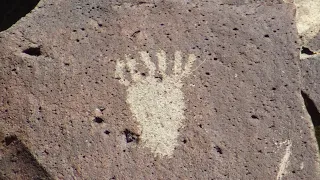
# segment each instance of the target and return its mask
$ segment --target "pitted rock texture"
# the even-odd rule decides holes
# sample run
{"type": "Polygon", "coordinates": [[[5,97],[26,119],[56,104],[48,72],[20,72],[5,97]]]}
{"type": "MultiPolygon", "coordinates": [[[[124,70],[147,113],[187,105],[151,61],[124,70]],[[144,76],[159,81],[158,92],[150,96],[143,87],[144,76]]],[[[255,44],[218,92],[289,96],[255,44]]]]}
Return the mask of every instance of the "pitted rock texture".
{"type": "Polygon", "coordinates": [[[320,58],[318,57],[314,57],[312,58],[304,59],[301,61],[302,87],[302,93],[305,103],[306,109],[307,109],[313,124],[318,144],[320,144],[320,112],[319,114],[320,106],[320,96],[319,98],[320,90],[319,84],[320,80],[320,58]]]}
{"type": "MultiPolygon", "coordinates": [[[[294,6],[276,1],[263,2],[247,1],[240,3],[230,2],[174,1],[79,1],[75,0],[65,1],[46,0],[40,2],[33,11],[8,30],[0,33],[1,87],[0,125],[4,133],[15,134],[20,137],[34,158],[53,179],[312,179],[318,179],[317,147],[312,128],[312,123],[305,108],[301,93],[298,37],[294,19],[294,6]],[[127,88],[121,84],[115,74],[117,61],[129,55],[134,59],[140,59],[139,52],[147,52],[150,56],[150,61],[160,67],[155,54],[161,50],[165,51],[169,60],[166,73],[172,74],[174,54],[178,51],[195,55],[192,72],[183,82],[181,88],[184,103],[182,124],[178,131],[177,143],[171,156],[156,156],[150,147],[146,146],[140,139],[144,130],[128,105],[127,88]]],[[[138,61],[139,71],[132,72],[148,75],[148,67],[138,61]]],[[[157,68],[153,78],[162,80],[157,68]]],[[[126,76],[131,73],[128,67],[124,71],[126,76]]]]}
{"type": "Polygon", "coordinates": [[[6,136],[0,133],[0,177],[1,180],[16,179],[14,180],[35,179],[39,179],[48,180],[52,179],[50,176],[36,160],[25,145],[19,140],[17,136],[13,135],[8,135],[6,136]]]}

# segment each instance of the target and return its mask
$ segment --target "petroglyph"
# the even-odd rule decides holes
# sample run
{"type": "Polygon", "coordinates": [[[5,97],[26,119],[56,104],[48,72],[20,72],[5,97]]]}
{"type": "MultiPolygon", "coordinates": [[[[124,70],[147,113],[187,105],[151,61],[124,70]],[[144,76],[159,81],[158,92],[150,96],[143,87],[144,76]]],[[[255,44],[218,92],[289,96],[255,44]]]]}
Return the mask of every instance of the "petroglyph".
{"type": "Polygon", "coordinates": [[[166,74],[167,67],[167,63],[166,53],[161,50],[156,55],[157,63],[153,63],[151,59],[150,54],[144,51],[139,52],[141,58],[141,62],[149,71],[147,75],[142,74],[137,69],[137,61],[125,54],[125,61],[118,60],[117,62],[115,74],[121,84],[127,86],[127,102],[133,115],[139,124],[139,129],[141,130],[140,141],[144,146],[151,149],[155,156],[172,156],[175,146],[177,146],[177,138],[179,134],[178,129],[182,127],[182,122],[185,118],[184,113],[185,108],[184,95],[181,89],[183,85],[182,79],[191,74],[191,69],[196,57],[192,54],[188,54],[188,58],[184,63],[181,51],[175,51],[174,57],[173,74],[166,74]],[[128,68],[131,78],[130,82],[125,76],[125,68],[128,68]],[[159,72],[160,77],[155,76],[156,72],[159,72]]]}
{"type": "Polygon", "coordinates": [[[292,142],[290,140],[286,140],[288,141],[285,141],[286,149],[285,148],[285,153],[279,165],[279,169],[276,180],[282,180],[283,176],[288,172],[286,171],[290,161],[289,160],[290,157],[292,152],[291,148],[292,146],[292,142]]]}

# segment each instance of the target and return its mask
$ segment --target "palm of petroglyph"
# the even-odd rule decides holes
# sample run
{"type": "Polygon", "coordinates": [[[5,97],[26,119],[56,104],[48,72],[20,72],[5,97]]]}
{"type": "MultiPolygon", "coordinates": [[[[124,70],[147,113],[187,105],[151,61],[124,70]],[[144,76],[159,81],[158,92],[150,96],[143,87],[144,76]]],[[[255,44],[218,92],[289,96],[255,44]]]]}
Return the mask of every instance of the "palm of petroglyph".
{"type": "Polygon", "coordinates": [[[134,116],[139,123],[139,127],[141,131],[141,142],[152,151],[155,155],[170,156],[173,154],[174,148],[177,144],[178,130],[182,125],[182,121],[185,119],[184,112],[185,106],[184,99],[184,95],[181,90],[182,86],[182,79],[190,74],[193,63],[196,59],[194,55],[190,54],[183,70],[182,67],[182,57],[180,51],[175,52],[175,57],[173,71],[173,75],[167,75],[166,73],[167,65],[166,54],[163,50],[157,53],[158,65],[158,69],[162,77],[161,81],[155,77],[156,66],[150,59],[148,52],[140,51],[141,60],[149,70],[148,77],[143,77],[136,69],[137,63],[135,59],[129,58],[127,55],[125,58],[126,62],[117,60],[115,75],[119,78],[120,83],[128,87],[127,92],[127,101],[134,116]],[[129,82],[124,76],[124,69],[127,67],[130,71],[132,82],[129,82]]]}

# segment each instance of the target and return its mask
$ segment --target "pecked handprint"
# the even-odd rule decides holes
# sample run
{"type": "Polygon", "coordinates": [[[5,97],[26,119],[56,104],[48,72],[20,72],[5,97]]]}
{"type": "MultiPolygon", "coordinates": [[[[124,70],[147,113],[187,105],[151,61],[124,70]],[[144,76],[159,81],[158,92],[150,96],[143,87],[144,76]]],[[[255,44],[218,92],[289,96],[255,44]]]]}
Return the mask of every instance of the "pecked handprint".
{"type": "Polygon", "coordinates": [[[144,146],[150,148],[155,155],[166,156],[171,156],[177,143],[177,138],[179,134],[178,129],[182,127],[182,122],[185,118],[184,113],[185,106],[184,99],[184,95],[181,89],[183,85],[182,80],[190,74],[192,66],[196,58],[193,54],[189,54],[187,61],[183,64],[182,59],[182,55],[180,51],[175,51],[174,58],[173,73],[169,75],[166,73],[167,65],[166,53],[163,50],[156,53],[158,68],[151,60],[149,53],[142,51],[140,52],[141,61],[149,71],[146,77],[137,70],[137,61],[126,55],[125,57],[125,61],[118,60],[117,62],[115,74],[121,84],[127,86],[127,102],[131,111],[139,123],[139,128],[141,131],[140,140],[144,146]],[[125,79],[125,69],[129,69],[131,80],[125,79]],[[155,76],[157,69],[161,78],[155,76]],[[184,64],[184,69],[181,65],[184,64]]]}

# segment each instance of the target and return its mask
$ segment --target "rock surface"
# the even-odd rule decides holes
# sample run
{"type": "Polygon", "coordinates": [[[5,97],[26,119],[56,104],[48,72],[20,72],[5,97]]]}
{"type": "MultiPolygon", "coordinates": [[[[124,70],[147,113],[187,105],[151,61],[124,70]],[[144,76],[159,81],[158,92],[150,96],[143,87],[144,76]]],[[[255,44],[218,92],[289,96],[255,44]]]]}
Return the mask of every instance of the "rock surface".
{"type": "Polygon", "coordinates": [[[48,173],[39,165],[37,161],[30,152],[20,140],[16,136],[12,135],[6,135],[0,134],[0,138],[1,142],[0,147],[0,180],[15,179],[52,179],[48,173]]]}
{"type": "MultiPolygon", "coordinates": [[[[318,150],[313,131],[313,126],[301,95],[301,77],[298,40],[293,5],[271,1],[267,3],[246,1],[210,2],[138,1],[58,1],[41,1],[33,11],[9,29],[0,33],[0,89],[0,131],[8,137],[17,137],[19,144],[28,154],[23,162],[33,162],[37,175],[31,173],[30,177],[40,176],[45,179],[242,179],[319,179],[318,164],[318,150]]],[[[10,168],[0,168],[0,173],[6,178],[16,179],[22,175],[12,173],[10,168]]],[[[3,147],[9,148],[4,141],[3,147]]]]}
{"type": "Polygon", "coordinates": [[[309,57],[311,58],[303,59],[301,62],[302,86],[302,90],[301,92],[305,102],[306,107],[309,113],[315,129],[315,134],[317,138],[318,144],[320,144],[320,116],[319,112],[320,106],[320,96],[319,98],[320,90],[319,84],[320,80],[320,58],[318,57],[309,57]]]}
{"type": "Polygon", "coordinates": [[[320,46],[319,42],[316,42],[315,39],[320,40],[320,20],[319,22],[320,16],[320,1],[318,0],[294,0],[294,4],[296,5],[296,19],[297,29],[300,37],[304,46],[312,46],[313,51],[317,51],[320,52],[320,46]],[[317,46],[314,45],[317,44],[317,46]]]}

